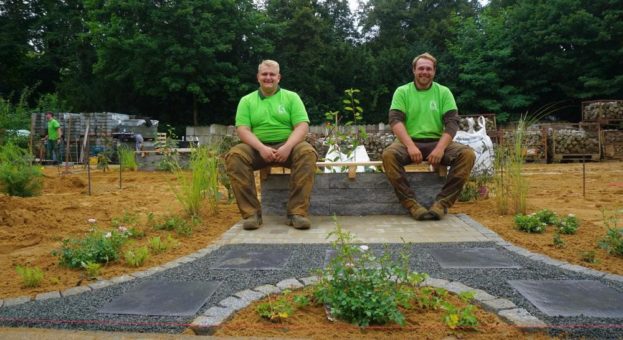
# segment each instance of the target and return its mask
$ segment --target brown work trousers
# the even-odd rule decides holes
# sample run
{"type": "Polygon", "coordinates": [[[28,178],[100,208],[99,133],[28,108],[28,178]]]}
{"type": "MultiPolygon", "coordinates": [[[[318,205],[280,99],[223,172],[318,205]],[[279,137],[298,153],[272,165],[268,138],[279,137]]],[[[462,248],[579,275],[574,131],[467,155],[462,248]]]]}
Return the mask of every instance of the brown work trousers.
{"type": "MultiPolygon", "coordinates": [[[[311,144],[304,141],[293,147],[290,155],[285,163],[266,163],[259,152],[247,144],[241,143],[232,147],[225,157],[227,170],[238,207],[243,218],[247,218],[256,214],[261,215],[261,206],[257,196],[255,181],[253,171],[258,170],[270,165],[286,167],[291,169],[289,188],[289,197],[287,205],[287,212],[288,216],[296,215],[307,216],[316,170],[317,153],[311,144]]],[[[266,144],[276,149],[285,143],[266,144]]]]}
{"type": "MultiPolygon", "coordinates": [[[[468,146],[455,142],[451,142],[447,147],[441,162],[441,166],[450,166],[446,181],[440,192],[437,195],[435,201],[440,203],[445,209],[449,208],[453,205],[467,180],[468,180],[476,158],[475,152],[468,146]]],[[[410,186],[405,173],[405,165],[412,163],[406,148],[400,141],[397,140],[383,151],[382,158],[385,174],[392,185],[399,200],[403,206],[409,208],[409,202],[415,201],[415,192],[410,186]]],[[[436,146],[437,142],[416,142],[415,144],[421,151],[424,161],[436,146]]]]}

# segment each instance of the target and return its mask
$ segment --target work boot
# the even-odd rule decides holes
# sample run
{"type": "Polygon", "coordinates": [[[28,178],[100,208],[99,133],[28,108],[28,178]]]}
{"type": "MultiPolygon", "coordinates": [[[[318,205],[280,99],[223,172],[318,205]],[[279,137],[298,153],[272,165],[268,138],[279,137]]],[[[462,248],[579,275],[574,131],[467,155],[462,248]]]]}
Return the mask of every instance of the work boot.
{"type": "Polygon", "coordinates": [[[445,215],[447,211],[447,209],[438,202],[436,202],[429,208],[428,213],[436,220],[441,220],[445,215]]]}
{"type": "Polygon", "coordinates": [[[408,201],[403,204],[403,206],[407,207],[412,218],[419,221],[424,220],[428,212],[429,211],[414,200],[410,199],[408,201]]]}
{"type": "Polygon", "coordinates": [[[309,229],[311,225],[311,224],[310,220],[306,217],[299,215],[293,215],[289,217],[289,220],[288,225],[292,226],[296,229],[302,230],[309,229]]]}
{"type": "Polygon", "coordinates": [[[243,218],[243,222],[242,226],[244,230],[255,230],[259,228],[259,227],[262,223],[262,219],[260,215],[256,214],[255,214],[251,216],[244,219],[243,218]]]}

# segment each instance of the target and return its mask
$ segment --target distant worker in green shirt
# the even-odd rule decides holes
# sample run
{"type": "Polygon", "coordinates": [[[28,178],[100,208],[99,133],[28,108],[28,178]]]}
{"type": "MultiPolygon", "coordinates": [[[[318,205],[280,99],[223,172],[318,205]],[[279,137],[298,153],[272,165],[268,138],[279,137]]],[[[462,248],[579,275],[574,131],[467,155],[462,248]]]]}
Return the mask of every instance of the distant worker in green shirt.
{"type": "Polygon", "coordinates": [[[236,200],[243,219],[243,229],[248,230],[258,229],[262,222],[261,207],[257,195],[253,171],[272,165],[284,166],[291,169],[291,174],[287,212],[287,223],[297,229],[309,229],[311,224],[308,216],[308,212],[318,156],[312,145],[304,141],[309,129],[309,119],[303,103],[297,93],[278,87],[281,78],[279,64],[272,60],[265,60],[259,63],[257,77],[260,88],[242,98],[238,104],[235,121],[237,132],[242,143],[233,147],[226,156],[226,166],[236,200]]]}
{"type": "Polygon", "coordinates": [[[398,140],[384,150],[382,157],[384,170],[400,202],[415,220],[432,219],[441,220],[448,210],[454,203],[469,177],[476,158],[475,152],[468,146],[454,142],[453,139],[458,129],[458,110],[452,93],[448,88],[433,81],[435,76],[437,60],[431,55],[425,52],[412,60],[412,71],[414,75],[414,81],[398,87],[394,93],[389,113],[389,123],[398,140]],[[451,166],[444,185],[430,208],[423,207],[415,199],[415,194],[406,178],[404,166],[411,163],[418,164],[425,160],[433,166],[451,166]]]}
{"type": "Polygon", "coordinates": [[[46,151],[47,159],[51,159],[55,163],[61,160],[60,159],[59,146],[61,142],[62,133],[59,122],[54,118],[54,114],[51,112],[46,112],[45,116],[47,120],[47,132],[46,151]]]}

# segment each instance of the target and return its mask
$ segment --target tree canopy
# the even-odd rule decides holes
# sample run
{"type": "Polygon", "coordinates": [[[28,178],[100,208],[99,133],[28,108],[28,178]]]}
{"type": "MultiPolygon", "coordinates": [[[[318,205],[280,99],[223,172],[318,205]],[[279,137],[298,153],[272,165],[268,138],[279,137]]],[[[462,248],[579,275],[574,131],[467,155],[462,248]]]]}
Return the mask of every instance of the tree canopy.
{"type": "Polygon", "coordinates": [[[365,122],[385,122],[394,88],[413,79],[411,60],[420,53],[429,52],[438,59],[437,81],[449,87],[455,95],[460,113],[494,112],[503,121],[545,104],[560,101],[573,104],[566,114],[568,119],[579,119],[580,101],[595,99],[623,99],[623,2],[615,0],[492,0],[484,7],[476,0],[435,1],[429,0],[361,0],[359,10],[351,12],[348,0],[147,0],[6,0],[0,3],[0,98],[15,103],[20,101],[19,93],[28,88],[32,105],[49,102],[50,95],[56,96],[55,104],[76,112],[103,111],[121,112],[153,117],[175,125],[232,124],[239,97],[257,88],[257,64],[264,59],[275,59],[281,64],[282,86],[300,94],[314,123],[321,123],[326,112],[340,107],[343,90],[350,88],[360,88],[365,122]]]}

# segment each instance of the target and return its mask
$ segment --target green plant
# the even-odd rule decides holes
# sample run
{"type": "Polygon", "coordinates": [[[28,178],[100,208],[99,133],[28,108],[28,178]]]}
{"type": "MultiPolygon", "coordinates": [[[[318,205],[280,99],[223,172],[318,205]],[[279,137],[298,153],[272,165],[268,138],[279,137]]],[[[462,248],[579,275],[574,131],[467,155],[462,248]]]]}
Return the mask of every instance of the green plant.
{"type": "Polygon", "coordinates": [[[528,127],[537,122],[542,118],[551,114],[561,109],[558,103],[554,103],[543,106],[532,113],[527,113],[521,116],[517,123],[516,128],[510,138],[504,138],[495,149],[493,184],[492,190],[498,212],[503,215],[511,213],[518,214],[526,214],[528,185],[525,177],[522,173],[526,155],[525,153],[524,138],[528,127]]]}
{"type": "Polygon", "coordinates": [[[598,262],[596,258],[596,252],[593,250],[589,250],[591,251],[583,251],[581,254],[581,260],[588,263],[596,263],[598,262]]]}
{"type": "Polygon", "coordinates": [[[340,226],[336,221],[337,229],[328,235],[337,239],[331,243],[336,252],[335,256],[324,269],[319,273],[320,279],[314,290],[314,297],[320,302],[328,305],[333,315],[339,318],[361,326],[367,326],[371,324],[383,324],[391,320],[403,326],[405,319],[399,307],[409,307],[409,302],[415,295],[413,287],[424,280],[427,275],[410,272],[408,261],[408,256],[406,251],[401,252],[399,261],[394,261],[387,250],[379,258],[364,245],[356,245],[353,236],[349,233],[342,230],[340,226]]]}
{"type": "Polygon", "coordinates": [[[149,251],[146,245],[132,250],[128,250],[124,253],[124,257],[126,262],[129,266],[138,267],[142,266],[145,261],[149,256],[149,251]]]}
{"type": "Polygon", "coordinates": [[[164,141],[157,141],[154,146],[158,150],[162,153],[162,158],[158,164],[158,170],[172,172],[181,169],[178,160],[178,153],[177,151],[178,143],[176,140],[177,136],[174,131],[174,129],[171,125],[167,124],[165,125],[166,131],[166,137],[164,141]]]}
{"type": "Polygon", "coordinates": [[[218,202],[220,198],[218,176],[218,157],[214,151],[207,147],[201,147],[193,149],[191,157],[191,172],[190,179],[186,172],[179,169],[175,171],[179,185],[179,189],[174,190],[176,197],[190,216],[198,216],[204,199],[207,199],[211,213],[214,214],[218,211],[218,202]]]}
{"type": "Polygon", "coordinates": [[[163,242],[159,236],[150,238],[149,241],[149,247],[153,253],[157,254],[160,253],[164,252],[169,249],[174,248],[178,246],[179,242],[172,237],[171,235],[167,235],[166,241],[165,239],[163,242]]]}
{"type": "Polygon", "coordinates": [[[557,215],[553,212],[547,209],[542,209],[534,214],[541,222],[546,224],[549,225],[554,225],[558,223],[559,221],[557,215]]]}
{"type": "Polygon", "coordinates": [[[559,232],[555,232],[553,238],[552,245],[553,243],[554,247],[559,248],[559,249],[564,247],[565,246],[565,242],[562,239],[559,232]]]}
{"type": "Polygon", "coordinates": [[[298,295],[294,297],[294,303],[287,298],[292,291],[284,290],[275,300],[273,295],[268,297],[268,301],[260,304],[257,306],[256,311],[261,317],[267,319],[272,322],[280,322],[291,316],[296,308],[300,306],[301,307],[309,303],[309,299],[305,296],[298,295]]]}
{"type": "Polygon", "coordinates": [[[102,264],[89,261],[87,262],[81,262],[81,266],[86,272],[87,278],[89,279],[93,279],[100,275],[101,265],[102,264]]]}
{"type": "Polygon", "coordinates": [[[442,304],[448,294],[447,290],[442,288],[426,287],[422,287],[419,291],[415,299],[416,302],[420,308],[435,310],[442,306],[442,304]]]}
{"type": "Polygon", "coordinates": [[[99,169],[105,171],[109,169],[109,165],[111,161],[111,159],[104,153],[98,153],[97,156],[97,169],[99,169]]]}
{"type": "MultiPolygon", "coordinates": [[[[343,101],[343,114],[339,111],[329,111],[325,113],[326,125],[329,130],[327,135],[326,142],[329,146],[329,150],[334,150],[343,154],[350,158],[352,157],[354,151],[367,137],[364,127],[354,128],[353,126],[361,123],[363,119],[363,108],[361,107],[360,100],[356,97],[360,90],[352,88],[344,90],[345,95],[343,101]]],[[[326,159],[329,161],[339,161],[339,159],[326,159]]]]}
{"type": "Polygon", "coordinates": [[[127,227],[136,225],[138,221],[138,216],[137,214],[124,211],[124,214],[121,216],[116,216],[111,219],[111,223],[113,227],[118,228],[124,226],[122,227],[127,227]]]}
{"type": "Polygon", "coordinates": [[[136,171],[138,168],[138,164],[136,160],[136,154],[134,150],[122,144],[118,149],[119,165],[120,163],[121,170],[127,170],[136,171]]]}
{"type": "Polygon", "coordinates": [[[525,232],[532,233],[540,233],[545,232],[546,224],[542,222],[535,214],[527,215],[518,214],[514,218],[515,224],[518,229],[525,232]]]}
{"type": "Polygon", "coordinates": [[[605,209],[602,209],[602,216],[604,225],[608,230],[605,238],[599,241],[599,246],[604,249],[610,254],[618,255],[619,256],[623,256],[623,228],[619,228],[619,221],[623,216],[623,209],[609,211],[605,209]]]}
{"type": "Polygon", "coordinates": [[[180,235],[187,236],[192,234],[192,225],[185,220],[177,216],[172,216],[167,218],[161,223],[156,223],[154,227],[156,230],[160,230],[175,231],[180,235]]]}
{"type": "Polygon", "coordinates": [[[82,263],[106,263],[116,261],[119,256],[119,251],[121,247],[127,239],[127,235],[118,232],[114,230],[106,233],[94,229],[87,234],[84,238],[78,239],[64,239],[60,251],[54,251],[53,254],[60,256],[60,264],[72,268],[78,268],[82,267],[82,263]]]}
{"type": "MultiPolygon", "coordinates": [[[[477,327],[479,323],[474,313],[475,307],[471,304],[464,307],[457,307],[448,302],[445,302],[441,305],[446,312],[443,318],[444,323],[451,329],[464,328],[468,328],[472,329],[477,327]]],[[[463,292],[459,294],[459,298],[464,302],[468,302],[473,299],[474,293],[472,292],[463,292]]]]}
{"type": "Polygon", "coordinates": [[[38,287],[43,279],[44,274],[40,268],[36,267],[26,267],[17,265],[16,270],[17,274],[21,277],[23,286],[31,288],[34,287],[38,287]]]}
{"type": "Polygon", "coordinates": [[[578,220],[574,215],[570,214],[567,216],[562,218],[558,221],[557,221],[556,225],[559,229],[560,233],[565,234],[575,234],[580,224],[578,220]]]}
{"type": "Polygon", "coordinates": [[[0,191],[11,196],[28,197],[39,195],[43,186],[41,169],[32,165],[33,157],[23,149],[15,145],[11,141],[0,148],[0,191]]]}
{"type": "Polygon", "coordinates": [[[467,182],[464,186],[459,194],[458,200],[461,202],[468,202],[474,200],[478,198],[480,194],[474,183],[470,182],[467,182]]]}

